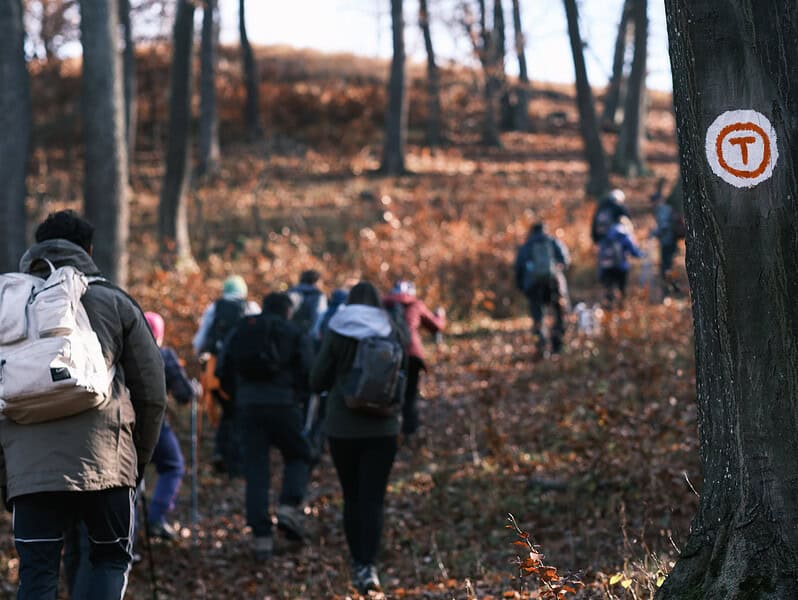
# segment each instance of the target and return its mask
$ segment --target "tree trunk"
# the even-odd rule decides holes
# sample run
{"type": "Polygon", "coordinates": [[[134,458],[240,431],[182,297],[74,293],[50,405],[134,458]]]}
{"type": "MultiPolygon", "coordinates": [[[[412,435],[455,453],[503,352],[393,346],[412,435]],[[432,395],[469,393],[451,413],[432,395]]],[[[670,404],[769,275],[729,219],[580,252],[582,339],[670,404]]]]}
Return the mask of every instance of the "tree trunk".
{"type": "Polygon", "coordinates": [[[525,39],[522,28],[520,8],[520,0],[512,0],[514,34],[515,38],[515,48],[519,69],[519,73],[518,84],[516,90],[516,103],[514,109],[514,128],[518,131],[525,132],[529,130],[529,117],[528,113],[529,97],[529,81],[525,51],[525,39]]]}
{"type": "Polygon", "coordinates": [[[137,84],[135,58],[135,46],[133,38],[130,14],[130,0],[119,0],[119,10],[120,24],[123,30],[124,43],[123,62],[124,86],[125,118],[125,130],[128,158],[128,174],[130,175],[135,156],[136,135],[137,127],[137,84]]]}
{"type": "Polygon", "coordinates": [[[253,52],[247,36],[245,13],[245,0],[239,0],[239,30],[246,94],[244,117],[247,134],[252,139],[258,139],[263,135],[259,123],[258,111],[259,103],[259,86],[257,68],[253,52]]]}
{"type": "Polygon", "coordinates": [[[403,0],[391,0],[392,31],[393,41],[393,53],[388,90],[388,105],[386,117],[385,136],[382,161],[380,171],[390,175],[401,175],[405,170],[405,147],[407,123],[407,110],[405,84],[405,64],[403,0]]]}
{"type": "Polygon", "coordinates": [[[589,167],[589,174],[587,188],[587,193],[597,198],[609,189],[609,180],[605,155],[599,135],[592,91],[587,76],[583,50],[583,44],[579,29],[578,12],[575,0],[564,0],[570,40],[574,63],[580,128],[585,150],[585,154],[589,167]]]}
{"type": "Polygon", "coordinates": [[[499,147],[501,144],[498,100],[497,96],[501,88],[500,72],[504,69],[498,63],[498,50],[499,40],[495,25],[493,29],[487,29],[486,20],[486,5],[485,0],[479,0],[482,47],[479,52],[485,77],[484,92],[485,110],[483,122],[482,145],[499,147]]]}
{"type": "Polygon", "coordinates": [[[0,129],[3,133],[0,137],[0,223],[0,272],[17,271],[18,262],[25,250],[26,241],[25,236],[26,227],[25,200],[26,191],[25,180],[30,137],[31,116],[30,105],[29,77],[25,62],[23,12],[21,0],[5,0],[0,5],[0,129]]]}
{"type": "Polygon", "coordinates": [[[692,291],[696,353],[698,422],[703,479],[700,505],[687,542],[670,576],[657,594],[658,600],[692,599],[723,600],[798,598],[798,435],[798,278],[798,162],[798,45],[794,44],[798,6],[793,0],[666,0],[671,59],[687,223],[687,267],[692,291]],[[747,114],[725,112],[744,109],[747,114]]]}
{"type": "Polygon", "coordinates": [[[219,29],[218,22],[218,0],[206,0],[203,10],[202,34],[201,41],[201,82],[199,142],[199,153],[197,169],[198,176],[215,172],[218,167],[220,156],[215,80],[219,29]]]}
{"type": "Polygon", "coordinates": [[[85,144],[84,211],[86,217],[96,228],[94,239],[94,258],[97,265],[107,278],[121,286],[126,285],[128,266],[128,249],[129,209],[127,200],[128,162],[125,134],[125,117],[121,62],[118,50],[118,0],[81,0],[81,41],[83,49],[82,98],[82,116],[85,144]]]}
{"type": "Polygon", "coordinates": [[[612,129],[616,126],[616,117],[621,95],[621,89],[624,71],[629,23],[633,0],[625,0],[623,5],[621,19],[618,28],[618,32],[615,45],[611,78],[608,85],[603,108],[602,122],[605,127],[612,129]]]}
{"type": "Polygon", "coordinates": [[[502,0],[494,0],[494,21],[493,25],[496,36],[496,61],[500,92],[499,104],[500,116],[500,126],[502,130],[509,131],[513,129],[514,125],[514,108],[507,79],[505,66],[506,50],[506,27],[502,0]]]}
{"type": "Polygon", "coordinates": [[[188,170],[190,151],[191,87],[192,74],[191,63],[193,31],[194,3],[189,0],[178,0],[174,29],[173,60],[171,75],[169,110],[169,128],[166,159],[166,169],[160,198],[159,213],[159,233],[162,252],[169,263],[176,257],[178,263],[191,262],[186,195],[189,175],[188,170]]]}
{"type": "Polygon", "coordinates": [[[646,72],[648,27],[647,0],[633,0],[634,34],[635,45],[633,59],[624,106],[624,118],[618,138],[613,163],[613,171],[626,176],[639,176],[647,173],[642,148],[645,136],[646,72]]]}
{"type": "Polygon", "coordinates": [[[437,147],[441,145],[441,112],[440,87],[439,70],[437,66],[432,40],[429,19],[428,0],[419,0],[419,24],[421,28],[427,56],[427,101],[428,105],[427,126],[427,144],[431,147],[437,147]]]}

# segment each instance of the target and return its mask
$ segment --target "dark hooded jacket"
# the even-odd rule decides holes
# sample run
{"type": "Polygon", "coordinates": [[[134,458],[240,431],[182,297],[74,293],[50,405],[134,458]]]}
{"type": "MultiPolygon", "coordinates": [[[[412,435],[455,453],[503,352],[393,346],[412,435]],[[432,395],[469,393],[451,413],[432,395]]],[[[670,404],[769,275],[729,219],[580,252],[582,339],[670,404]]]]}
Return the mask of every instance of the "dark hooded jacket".
{"type": "MultiPolygon", "coordinates": [[[[114,370],[111,399],[98,407],[67,418],[31,425],[20,425],[6,419],[0,420],[0,482],[7,487],[8,499],[25,494],[56,491],[92,491],[124,486],[136,486],[137,466],[149,462],[159,436],[166,403],[164,367],[160,352],[138,305],[121,290],[107,283],[92,283],[82,300],[92,326],[99,339],[108,368],[114,370]]],[[[35,245],[22,257],[19,270],[36,274],[37,261],[45,258],[58,267],[71,265],[90,277],[100,274],[90,256],[80,247],[65,240],[50,240],[35,245]]]]}

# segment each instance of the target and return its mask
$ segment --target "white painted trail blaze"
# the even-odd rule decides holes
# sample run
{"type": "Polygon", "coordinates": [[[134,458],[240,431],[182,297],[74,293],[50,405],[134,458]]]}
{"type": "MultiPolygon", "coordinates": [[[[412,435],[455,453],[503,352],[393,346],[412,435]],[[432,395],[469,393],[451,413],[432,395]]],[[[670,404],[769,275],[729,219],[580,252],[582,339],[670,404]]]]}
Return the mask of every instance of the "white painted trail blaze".
{"type": "Polygon", "coordinates": [[[705,146],[708,160],[713,172],[726,182],[738,188],[750,188],[770,178],[779,158],[776,133],[770,121],[761,113],[751,110],[735,110],[725,112],[718,116],[707,130],[705,146]]]}

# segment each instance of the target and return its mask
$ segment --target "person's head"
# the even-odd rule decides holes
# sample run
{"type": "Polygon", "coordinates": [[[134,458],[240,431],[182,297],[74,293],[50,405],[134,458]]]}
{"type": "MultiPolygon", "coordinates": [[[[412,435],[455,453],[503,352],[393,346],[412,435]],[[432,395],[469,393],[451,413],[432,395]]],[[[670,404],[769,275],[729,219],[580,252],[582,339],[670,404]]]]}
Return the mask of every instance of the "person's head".
{"type": "Polygon", "coordinates": [[[416,296],[416,289],[415,285],[412,281],[406,280],[398,280],[394,285],[391,291],[394,294],[404,294],[412,296],[416,296]]]}
{"type": "Polygon", "coordinates": [[[377,290],[369,281],[360,281],[350,290],[349,295],[346,301],[347,305],[358,304],[381,308],[382,304],[377,290]]]}
{"type": "Polygon", "coordinates": [[[294,308],[294,304],[287,293],[272,292],[266,295],[263,299],[262,309],[264,314],[274,315],[284,319],[289,319],[294,308]]]}
{"type": "Polygon", "coordinates": [[[234,275],[227,278],[223,283],[223,294],[226,296],[232,296],[243,299],[247,297],[248,291],[247,285],[242,276],[234,275]]]}
{"type": "Polygon", "coordinates": [[[92,249],[94,227],[87,221],[81,217],[73,210],[63,210],[51,214],[38,226],[35,232],[35,239],[37,243],[55,239],[63,239],[75,244],[91,255],[92,249]]]}
{"type": "Polygon", "coordinates": [[[157,313],[148,311],[144,313],[145,319],[153,335],[158,346],[162,346],[165,330],[165,322],[161,315],[157,313]]]}
{"type": "Polygon", "coordinates": [[[315,270],[306,270],[301,273],[300,278],[300,284],[315,285],[319,281],[320,277],[320,273],[315,270]]]}
{"type": "Polygon", "coordinates": [[[536,235],[543,234],[545,230],[544,224],[541,222],[535,222],[531,227],[529,233],[529,235],[536,235]]]}
{"type": "Polygon", "coordinates": [[[606,199],[613,201],[619,204],[623,204],[625,201],[625,195],[623,191],[619,189],[613,189],[607,194],[606,199]]]}

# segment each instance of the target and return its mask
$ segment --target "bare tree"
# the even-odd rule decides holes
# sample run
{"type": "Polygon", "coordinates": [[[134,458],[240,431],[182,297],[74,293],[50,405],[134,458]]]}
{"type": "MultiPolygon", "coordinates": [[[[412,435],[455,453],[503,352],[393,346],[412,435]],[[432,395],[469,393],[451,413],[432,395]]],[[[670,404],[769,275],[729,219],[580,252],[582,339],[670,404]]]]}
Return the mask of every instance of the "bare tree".
{"type": "Polygon", "coordinates": [[[427,0],[419,0],[419,23],[424,40],[427,58],[427,104],[428,108],[427,123],[427,144],[431,147],[437,147],[441,145],[441,118],[440,77],[432,41],[430,26],[430,17],[427,0]]]}
{"type": "Polygon", "coordinates": [[[218,46],[219,25],[218,0],[205,0],[203,11],[202,34],[201,38],[200,105],[199,150],[197,170],[198,176],[217,170],[220,157],[218,121],[215,80],[218,46]]]}
{"type": "Polygon", "coordinates": [[[625,60],[630,17],[633,0],[624,0],[615,45],[613,60],[612,72],[605,96],[602,118],[602,122],[604,126],[611,129],[615,127],[618,108],[620,102],[624,73],[625,60]]]}
{"type": "Polygon", "coordinates": [[[514,109],[514,128],[518,131],[524,132],[529,130],[529,117],[528,113],[529,97],[529,80],[525,50],[525,38],[522,27],[520,7],[520,0],[512,0],[513,20],[515,44],[515,49],[518,62],[519,71],[518,84],[516,87],[516,101],[514,109]]]}
{"type": "Polygon", "coordinates": [[[703,479],[698,512],[674,569],[657,594],[658,600],[709,599],[785,599],[798,597],[796,570],[798,551],[798,476],[795,455],[798,414],[798,329],[797,275],[798,201],[797,77],[798,45],[792,42],[798,21],[798,5],[792,0],[666,0],[673,82],[687,225],[687,266],[692,293],[695,335],[698,423],[703,479]]]}
{"type": "Polygon", "coordinates": [[[635,48],[624,106],[624,116],[617,142],[616,150],[613,161],[613,171],[628,176],[636,176],[647,173],[642,148],[645,138],[646,71],[648,27],[647,0],[631,0],[633,8],[635,48]]]}
{"type": "Polygon", "coordinates": [[[24,47],[25,33],[23,23],[23,9],[21,0],[7,0],[0,3],[0,132],[0,204],[0,272],[15,271],[18,267],[18,262],[25,249],[26,216],[25,211],[25,179],[30,137],[30,102],[29,77],[25,62],[24,47]]]}
{"type": "Polygon", "coordinates": [[[574,61],[577,97],[581,135],[583,139],[585,154],[589,167],[589,174],[587,188],[588,194],[598,197],[609,189],[609,180],[605,154],[600,139],[592,92],[587,75],[584,57],[583,44],[579,29],[579,19],[577,6],[575,0],[564,0],[571,47],[574,61]]]}
{"type": "Polygon", "coordinates": [[[245,124],[248,135],[255,140],[263,134],[259,124],[259,85],[257,67],[252,49],[247,34],[245,15],[245,0],[239,0],[239,32],[242,55],[242,60],[246,92],[245,109],[245,124]]]}
{"type": "Polygon", "coordinates": [[[401,175],[405,170],[405,147],[407,128],[407,110],[405,82],[405,58],[404,35],[403,0],[391,0],[391,8],[393,51],[388,89],[388,104],[386,116],[384,145],[380,171],[390,175],[401,175]]]}
{"type": "Polygon", "coordinates": [[[123,72],[125,112],[125,130],[128,158],[128,170],[130,175],[135,153],[137,122],[137,85],[135,55],[135,45],[132,32],[130,0],[119,0],[119,18],[123,33],[124,42],[123,61],[123,72]]]}
{"type": "Polygon", "coordinates": [[[58,52],[64,44],[76,40],[78,36],[77,0],[40,0],[40,21],[39,34],[47,61],[57,58],[58,52]]]}
{"type": "MultiPolygon", "coordinates": [[[[499,147],[501,143],[500,137],[498,96],[502,88],[504,69],[503,63],[504,53],[499,51],[500,35],[496,28],[496,23],[489,29],[487,22],[487,9],[486,0],[477,0],[478,14],[478,29],[474,27],[474,20],[471,10],[471,6],[467,3],[463,5],[464,13],[463,24],[472,43],[474,51],[481,63],[485,79],[483,91],[485,107],[482,130],[482,145],[499,147]]],[[[501,3],[494,0],[494,21],[496,13],[501,11],[501,3]]]]}
{"type": "Polygon", "coordinates": [[[161,192],[159,208],[159,234],[162,252],[167,259],[177,258],[178,264],[192,261],[189,236],[186,193],[189,175],[188,170],[190,150],[191,86],[192,75],[191,64],[193,32],[194,3],[190,0],[178,0],[177,10],[174,26],[173,61],[171,75],[169,109],[169,130],[166,159],[166,169],[161,192]]]}
{"type": "Polygon", "coordinates": [[[128,250],[129,210],[127,197],[128,163],[125,133],[124,102],[121,61],[118,51],[118,0],[81,0],[81,41],[83,49],[82,94],[82,117],[85,145],[84,211],[87,219],[95,225],[94,256],[96,264],[110,280],[120,285],[126,285],[128,266],[128,250]]]}

